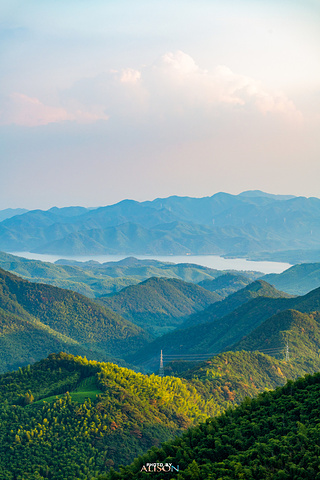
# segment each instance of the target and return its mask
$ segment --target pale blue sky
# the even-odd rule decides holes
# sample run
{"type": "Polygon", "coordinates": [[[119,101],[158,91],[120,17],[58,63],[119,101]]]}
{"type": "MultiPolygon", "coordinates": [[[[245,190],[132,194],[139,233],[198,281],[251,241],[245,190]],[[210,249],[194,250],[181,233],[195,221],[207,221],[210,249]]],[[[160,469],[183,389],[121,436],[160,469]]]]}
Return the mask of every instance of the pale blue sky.
{"type": "Polygon", "coordinates": [[[0,209],[9,207],[44,208],[67,205],[93,206],[114,203],[124,198],[142,200],[172,195],[207,196],[219,191],[237,193],[249,189],[260,189],[274,193],[319,196],[320,152],[320,1],[314,1],[199,0],[195,1],[53,0],[48,2],[6,0],[0,4],[0,128],[1,146],[0,209]]]}

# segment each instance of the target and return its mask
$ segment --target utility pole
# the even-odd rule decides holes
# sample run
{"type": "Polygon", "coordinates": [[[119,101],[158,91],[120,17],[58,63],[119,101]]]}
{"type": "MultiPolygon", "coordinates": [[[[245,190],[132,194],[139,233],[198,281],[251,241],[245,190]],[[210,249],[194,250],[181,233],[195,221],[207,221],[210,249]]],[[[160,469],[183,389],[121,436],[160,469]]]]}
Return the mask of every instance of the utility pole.
{"type": "Polygon", "coordinates": [[[160,362],[159,375],[160,377],[164,377],[164,373],[163,360],[163,353],[161,349],[160,358],[160,362]]]}

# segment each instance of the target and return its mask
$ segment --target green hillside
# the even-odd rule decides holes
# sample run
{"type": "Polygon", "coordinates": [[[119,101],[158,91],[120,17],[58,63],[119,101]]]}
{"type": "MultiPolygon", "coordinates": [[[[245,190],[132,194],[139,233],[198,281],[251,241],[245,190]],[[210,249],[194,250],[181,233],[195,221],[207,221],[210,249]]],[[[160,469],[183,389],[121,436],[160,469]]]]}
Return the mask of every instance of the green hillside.
{"type": "Polygon", "coordinates": [[[86,348],[73,339],[54,330],[39,321],[39,320],[25,312],[17,314],[12,313],[0,308],[0,373],[16,369],[21,366],[25,366],[31,363],[39,360],[51,353],[57,351],[66,351],[70,353],[84,355],[89,358],[112,359],[111,355],[107,355],[101,352],[86,348]]]}
{"type": "MultiPolygon", "coordinates": [[[[248,399],[234,410],[229,410],[221,417],[209,419],[204,423],[187,431],[182,437],[166,443],[159,448],[155,448],[138,458],[129,466],[122,468],[119,473],[113,472],[106,476],[100,476],[99,480],[134,480],[147,477],[147,474],[141,473],[141,468],[148,463],[169,463],[175,467],[179,466],[179,474],[175,473],[170,476],[181,480],[230,480],[235,479],[256,480],[314,480],[320,478],[320,447],[319,426],[320,406],[319,402],[320,388],[320,373],[300,379],[295,382],[290,381],[285,386],[274,391],[261,394],[257,399],[248,399]]],[[[151,472],[152,478],[163,479],[164,473],[151,472]]]]}
{"type": "MultiPolygon", "coordinates": [[[[288,298],[279,298],[257,297],[243,304],[227,315],[221,318],[217,318],[212,321],[191,327],[175,331],[156,339],[139,351],[134,354],[135,362],[151,369],[158,368],[160,349],[167,355],[206,354],[214,355],[222,351],[228,350],[237,342],[260,326],[263,322],[277,313],[289,309],[294,309],[303,313],[307,313],[320,310],[320,288],[303,296],[288,298]]],[[[126,359],[131,362],[133,358],[129,355],[126,359]]],[[[237,295],[239,292],[232,295],[237,295]]]]}
{"type": "Polygon", "coordinates": [[[0,478],[8,480],[38,480],[42,479],[59,480],[87,479],[120,463],[128,463],[147,449],[180,433],[189,426],[197,423],[213,412],[213,402],[207,404],[194,387],[185,380],[169,377],[145,376],[109,363],[100,363],[64,354],[51,356],[33,366],[0,376],[0,478]]]}
{"type": "Polygon", "coordinates": [[[269,274],[264,276],[263,279],[278,288],[292,294],[301,295],[305,294],[314,289],[320,287],[320,263],[302,263],[291,267],[280,274],[269,274]]]}
{"type": "Polygon", "coordinates": [[[298,367],[293,363],[278,360],[257,352],[226,352],[185,373],[184,378],[149,376],[108,363],[101,363],[62,353],[53,355],[33,365],[0,376],[0,478],[11,480],[21,479],[28,480],[87,480],[122,464],[128,464],[151,447],[156,447],[209,417],[220,414],[227,408],[239,403],[243,398],[256,396],[258,392],[284,384],[286,380],[319,368],[319,361],[301,363],[298,367]]]}
{"type": "Polygon", "coordinates": [[[270,351],[275,350],[272,354],[279,358],[283,358],[285,345],[288,345],[290,360],[296,365],[309,362],[318,361],[320,349],[320,311],[307,314],[294,310],[287,310],[274,315],[268,319],[239,342],[232,347],[232,350],[249,350],[270,351]],[[282,348],[282,352],[277,353],[276,348],[282,348]]]}
{"type": "Polygon", "coordinates": [[[219,318],[226,316],[240,306],[257,297],[282,298],[290,297],[290,295],[277,290],[264,280],[257,280],[254,282],[250,283],[245,287],[230,295],[220,302],[210,306],[202,311],[191,316],[183,323],[182,327],[186,328],[191,326],[214,321],[219,318]]]}
{"type": "Polygon", "coordinates": [[[16,367],[40,359],[43,355],[64,349],[71,353],[95,355],[101,359],[108,359],[112,356],[120,356],[124,353],[142,346],[150,338],[147,333],[110,310],[77,293],[42,284],[31,283],[5,271],[0,269],[0,327],[1,331],[0,342],[2,349],[0,357],[3,362],[0,367],[2,370],[16,367]]]}
{"type": "MultiPolygon", "coordinates": [[[[82,262],[71,260],[59,260],[54,264],[20,257],[2,252],[0,252],[0,268],[20,276],[27,280],[38,283],[44,283],[78,292],[88,297],[93,298],[116,292],[127,286],[139,283],[151,277],[162,277],[179,279],[189,282],[196,283],[206,280],[212,280],[226,272],[194,264],[178,264],[157,261],[152,259],[141,260],[131,257],[115,262],[100,263],[95,261],[82,262]]],[[[262,274],[258,272],[242,272],[242,277],[257,278],[262,274]]]]}
{"type": "Polygon", "coordinates": [[[146,329],[156,337],[176,328],[190,314],[203,309],[216,301],[220,300],[220,296],[192,283],[183,282],[182,280],[175,279],[157,278],[153,277],[137,285],[127,287],[120,292],[106,297],[100,297],[99,302],[108,307],[128,320],[146,329]]]}
{"type": "Polygon", "coordinates": [[[198,285],[210,291],[220,295],[223,297],[226,297],[239,290],[244,288],[253,281],[255,277],[245,276],[243,274],[235,273],[226,273],[212,280],[204,280],[198,283],[198,285]]]}

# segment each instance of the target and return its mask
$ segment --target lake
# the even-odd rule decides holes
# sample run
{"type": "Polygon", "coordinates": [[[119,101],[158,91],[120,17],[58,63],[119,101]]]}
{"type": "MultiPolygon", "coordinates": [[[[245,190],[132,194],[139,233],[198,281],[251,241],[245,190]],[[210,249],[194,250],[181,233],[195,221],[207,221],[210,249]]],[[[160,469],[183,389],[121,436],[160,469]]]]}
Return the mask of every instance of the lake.
{"type": "MultiPolygon", "coordinates": [[[[252,261],[241,258],[225,258],[214,255],[173,255],[165,256],[131,255],[138,259],[153,259],[164,262],[181,263],[191,263],[200,265],[219,270],[242,270],[256,271],[264,273],[280,273],[292,266],[288,263],[265,261],[252,261]]],[[[102,255],[80,256],[64,256],[41,254],[37,254],[29,252],[10,252],[11,254],[29,259],[39,260],[41,261],[53,263],[61,258],[66,259],[86,262],[84,261],[94,260],[102,263],[121,260],[129,256],[123,255],[102,255]]]]}

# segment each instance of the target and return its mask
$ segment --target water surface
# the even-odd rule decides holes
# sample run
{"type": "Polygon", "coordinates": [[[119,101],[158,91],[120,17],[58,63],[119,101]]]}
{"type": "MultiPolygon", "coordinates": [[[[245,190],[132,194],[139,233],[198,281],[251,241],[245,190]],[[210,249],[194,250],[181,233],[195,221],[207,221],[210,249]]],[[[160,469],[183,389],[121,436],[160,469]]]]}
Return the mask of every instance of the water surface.
{"type": "MultiPolygon", "coordinates": [[[[148,255],[131,255],[138,259],[153,259],[164,262],[181,263],[189,263],[196,264],[219,270],[229,270],[231,269],[241,271],[256,271],[264,273],[280,273],[292,266],[289,263],[265,261],[253,261],[242,258],[225,258],[215,255],[170,255],[166,256],[148,255]]],[[[99,255],[77,256],[65,256],[57,255],[39,254],[28,252],[10,252],[11,254],[30,259],[53,263],[61,258],[85,262],[85,261],[94,260],[102,263],[121,260],[128,257],[128,255],[99,255]]]]}

